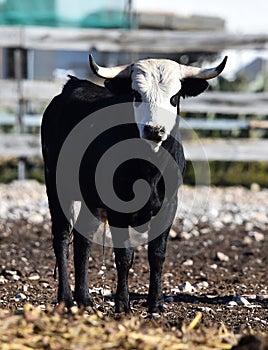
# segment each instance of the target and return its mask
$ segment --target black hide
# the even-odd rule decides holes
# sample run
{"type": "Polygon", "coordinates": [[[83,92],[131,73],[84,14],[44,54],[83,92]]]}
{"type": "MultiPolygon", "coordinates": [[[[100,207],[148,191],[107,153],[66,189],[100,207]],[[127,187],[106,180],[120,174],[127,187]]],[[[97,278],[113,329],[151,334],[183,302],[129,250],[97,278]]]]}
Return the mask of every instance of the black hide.
{"type": "MultiPolygon", "coordinates": [[[[88,260],[91,242],[91,236],[96,230],[101,221],[99,208],[105,211],[109,224],[113,227],[112,232],[114,238],[117,232],[116,228],[124,228],[125,238],[121,236],[122,242],[128,239],[128,227],[144,225],[144,229],[149,229],[148,253],[150,268],[150,285],[148,299],[148,307],[150,312],[156,312],[163,311],[163,295],[161,287],[162,268],[165,257],[166,243],[170,227],[177,208],[177,190],[182,181],[182,175],[185,165],[183,150],[178,137],[178,129],[179,117],[176,127],[157,153],[153,152],[148,144],[144,140],[143,159],[130,159],[119,166],[114,175],[114,188],[118,197],[126,203],[134,198],[133,185],[138,179],[143,179],[149,184],[151,191],[148,202],[140,209],[131,213],[121,213],[102,202],[95,185],[95,172],[97,164],[106,151],[121,141],[139,138],[138,130],[134,120],[133,112],[130,104],[123,104],[132,100],[131,90],[124,88],[126,93],[122,95],[114,95],[106,89],[85,80],[80,80],[72,76],[63,89],[62,93],[53,99],[44,113],[41,130],[43,155],[45,166],[45,178],[52,222],[53,244],[57,262],[59,274],[58,301],[63,302],[69,307],[73,304],[73,299],[80,305],[93,305],[88,290],[88,260]],[[65,193],[66,202],[63,207],[72,209],[72,200],[77,200],[73,194],[72,189],[74,184],[63,175],[57,180],[56,176],[57,162],[61,148],[68,135],[79,122],[97,111],[102,110],[105,118],[117,118],[116,112],[110,116],[106,116],[105,107],[122,104],[122,108],[118,112],[125,115],[126,124],[105,130],[89,144],[81,162],[79,174],[79,184],[83,198],[87,206],[95,216],[95,220],[88,222],[88,236],[81,235],[72,224],[69,217],[63,209],[57,194],[57,181],[62,182],[65,193]],[[73,297],[69,284],[67,264],[69,240],[72,230],[74,234],[75,289],[73,297]],[[160,170],[149,161],[156,159],[161,166],[162,173],[168,172],[172,174],[172,181],[167,190],[160,170]],[[168,152],[174,163],[170,162],[163,150],[168,152]],[[161,217],[155,218],[160,209],[164,207],[161,217]],[[162,233],[154,236],[155,231],[162,233]]],[[[129,312],[128,272],[133,260],[133,249],[130,245],[125,247],[115,247],[115,258],[118,274],[118,282],[115,300],[115,308],[117,312],[129,312]]],[[[118,86],[118,81],[109,81],[107,85],[118,86]]],[[[88,135],[95,132],[93,127],[88,129],[88,135]]],[[[80,216],[83,216],[84,210],[82,206],[80,216]]],[[[121,89],[113,88],[117,92],[121,89]]]]}

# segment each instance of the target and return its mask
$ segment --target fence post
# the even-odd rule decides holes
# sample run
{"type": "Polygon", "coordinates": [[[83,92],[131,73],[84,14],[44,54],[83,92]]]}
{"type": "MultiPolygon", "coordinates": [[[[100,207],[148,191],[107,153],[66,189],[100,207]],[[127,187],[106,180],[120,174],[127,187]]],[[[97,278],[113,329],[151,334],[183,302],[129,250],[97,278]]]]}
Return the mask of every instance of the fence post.
{"type": "MultiPolygon", "coordinates": [[[[17,82],[18,100],[17,115],[16,126],[16,130],[19,134],[23,134],[24,131],[23,122],[24,107],[23,94],[22,82],[23,76],[23,64],[22,49],[17,47],[14,51],[14,66],[15,78],[17,82]]],[[[22,157],[18,159],[18,180],[24,180],[26,177],[26,159],[22,157]]]]}

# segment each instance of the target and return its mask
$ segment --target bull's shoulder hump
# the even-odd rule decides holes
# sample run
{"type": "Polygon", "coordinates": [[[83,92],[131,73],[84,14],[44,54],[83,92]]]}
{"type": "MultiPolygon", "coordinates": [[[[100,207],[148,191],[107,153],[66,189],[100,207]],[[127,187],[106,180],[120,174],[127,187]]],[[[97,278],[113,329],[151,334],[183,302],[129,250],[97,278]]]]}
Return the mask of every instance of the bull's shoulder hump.
{"type": "Polygon", "coordinates": [[[111,97],[111,93],[104,87],[98,85],[88,80],[84,80],[71,76],[70,78],[64,86],[62,91],[62,95],[66,96],[67,95],[75,99],[87,100],[89,102],[99,99],[101,99],[111,97]]]}

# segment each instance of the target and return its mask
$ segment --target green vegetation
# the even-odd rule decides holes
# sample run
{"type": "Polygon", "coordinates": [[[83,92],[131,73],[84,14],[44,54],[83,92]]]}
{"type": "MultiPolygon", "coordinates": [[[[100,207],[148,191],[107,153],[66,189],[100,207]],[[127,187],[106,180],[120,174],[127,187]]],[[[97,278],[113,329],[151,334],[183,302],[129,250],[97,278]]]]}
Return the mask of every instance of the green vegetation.
{"type": "MultiPolygon", "coordinates": [[[[210,170],[211,181],[211,185],[220,186],[234,186],[239,185],[247,187],[250,187],[252,183],[256,183],[263,187],[268,188],[268,162],[232,162],[212,161],[209,162],[210,170]]],[[[187,162],[187,168],[184,179],[184,184],[195,185],[195,177],[194,170],[193,166],[191,162],[187,162]]],[[[198,166],[197,162],[195,162],[195,168],[199,167],[198,166]]],[[[202,170],[202,164],[200,161],[200,167],[202,170]]]]}
{"type": "MultiPolygon", "coordinates": [[[[0,160],[0,183],[8,183],[12,181],[17,179],[18,175],[18,159],[13,158],[13,159],[4,160],[0,160]]],[[[42,183],[44,182],[43,165],[43,163],[41,159],[37,158],[29,158],[25,160],[26,162],[26,175],[27,179],[34,179],[42,183]]]]}
{"type": "MultiPolygon", "coordinates": [[[[239,185],[247,187],[250,187],[252,183],[256,183],[263,187],[268,188],[268,162],[230,162],[214,161],[209,163],[210,168],[211,184],[217,186],[232,186],[239,185]]],[[[17,179],[17,170],[18,162],[17,158],[4,161],[0,161],[0,183],[7,183],[17,179]]],[[[42,183],[44,182],[43,165],[42,159],[37,158],[26,160],[26,175],[28,179],[34,179],[42,183]]],[[[184,183],[188,185],[196,185],[196,175],[192,163],[188,160],[186,172],[184,176],[184,183]]],[[[207,167],[203,167],[202,162],[195,162],[195,169],[199,172],[206,171],[207,167]]],[[[207,185],[207,183],[202,183],[199,185],[207,185]]]]}

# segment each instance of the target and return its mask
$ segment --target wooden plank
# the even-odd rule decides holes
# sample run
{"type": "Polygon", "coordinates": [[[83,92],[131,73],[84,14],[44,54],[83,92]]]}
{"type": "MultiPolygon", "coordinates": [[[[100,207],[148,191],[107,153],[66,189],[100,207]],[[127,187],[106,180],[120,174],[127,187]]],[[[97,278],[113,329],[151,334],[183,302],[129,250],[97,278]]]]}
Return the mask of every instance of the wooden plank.
{"type": "MultiPolygon", "coordinates": [[[[221,118],[217,119],[193,118],[181,118],[180,125],[180,130],[187,130],[191,129],[198,130],[243,130],[251,128],[268,128],[268,121],[251,120],[251,121],[221,118]]],[[[24,126],[41,127],[42,114],[27,114],[22,117],[22,121],[24,126]]],[[[16,116],[13,114],[0,114],[0,125],[5,126],[11,126],[15,125],[16,121],[16,116]]]]}
{"type": "Polygon", "coordinates": [[[237,92],[207,92],[195,98],[181,99],[181,112],[200,113],[214,113],[223,114],[254,115],[268,115],[268,93],[259,93],[237,92]]]}
{"type": "MultiPolygon", "coordinates": [[[[24,100],[33,101],[37,100],[40,101],[47,102],[53,98],[53,97],[61,92],[65,81],[52,81],[30,80],[22,80],[21,85],[22,95],[24,100]]],[[[9,100],[12,103],[17,102],[19,98],[18,87],[18,83],[14,80],[10,80],[0,79],[0,102],[6,105],[9,100]]]]}
{"type": "Polygon", "coordinates": [[[166,30],[135,30],[113,29],[91,29],[69,28],[31,27],[16,27],[0,26],[1,47],[19,47],[27,49],[56,50],[71,50],[88,51],[95,49],[102,51],[112,51],[145,52],[166,53],[183,52],[187,51],[196,52],[201,50],[204,52],[219,52],[226,49],[267,49],[268,34],[253,34],[243,35],[230,33],[223,31],[188,31],[166,30]]]}
{"type": "MultiPolygon", "coordinates": [[[[205,93],[195,98],[181,99],[181,112],[200,113],[217,113],[226,114],[249,115],[268,115],[268,92],[263,93],[231,92],[205,92],[205,93]]],[[[28,80],[23,80],[21,86],[23,98],[30,101],[40,101],[48,104],[53,97],[61,92],[65,81],[50,81],[28,80]]],[[[14,105],[18,101],[19,97],[16,80],[0,80],[0,103],[4,105],[14,105]]]]}
{"type": "MultiPolygon", "coordinates": [[[[210,160],[225,161],[268,161],[268,140],[264,139],[257,140],[251,139],[201,139],[194,141],[183,141],[186,159],[193,161],[206,161],[210,160]]],[[[24,134],[5,134],[0,136],[0,157],[26,157],[41,156],[40,135],[24,134]]]]}
{"type": "Polygon", "coordinates": [[[252,128],[267,129],[268,129],[268,120],[253,120],[251,121],[250,122],[250,127],[252,128]]]}
{"type": "Polygon", "coordinates": [[[198,130],[240,130],[249,129],[250,125],[248,121],[244,120],[226,119],[214,119],[194,118],[181,118],[180,123],[180,129],[184,129],[187,130],[191,129],[198,130]]]}
{"type": "MultiPolygon", "coordinates": [[[[22,117],[22,121],[24,126],[36,127],[40,127],[41,125],[42,115],[40,114],[27,114],[22,117]]],[[[15,125],[16,121],[16,116],[13,114],[3,114],[1,115],[0,116],[0,125],[5,126],[11,126],[15,125]]]]}
{"type": "Polygon", "coordinates": [[[268,140],[264,139],[199,139],[201,140],[192,141],[188,142],[188,141],[183,142],[185,153],[187,159],[193,161],[207,160],[212,161],[268,161],[268,140]]]}
{"type": "Polygon", "coordinates": [[[26,134],[1,134],[0,141],[0,157],[28,157],[41,156],[40,135],[26,134]]]}

